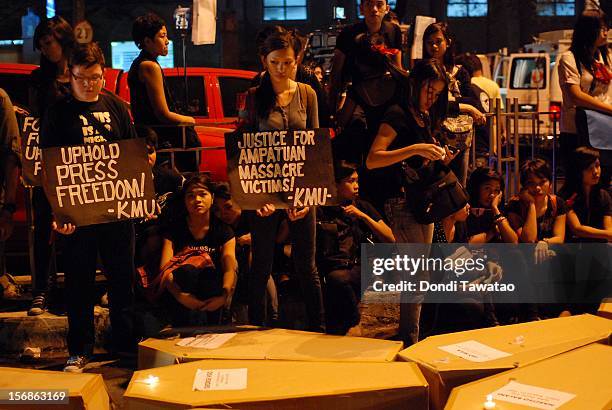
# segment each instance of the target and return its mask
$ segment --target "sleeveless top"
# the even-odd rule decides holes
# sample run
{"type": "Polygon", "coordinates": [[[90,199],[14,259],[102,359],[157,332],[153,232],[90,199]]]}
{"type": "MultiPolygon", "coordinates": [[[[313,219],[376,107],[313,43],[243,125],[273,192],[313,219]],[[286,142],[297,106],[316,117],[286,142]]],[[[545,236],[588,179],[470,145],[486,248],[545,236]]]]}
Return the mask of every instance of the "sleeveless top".
{"type": "MultiPolygon", "coordinates": [[[[145,83],[141,81],[138,76],[140,64],[145,61],[151,61],[158,65],[158,61],[143,50],[139,55],[132,63],[128,75],[128,83],[130,94],[131,110],[135,124],[150,125],[156,125],[161,124],[161,120],[157,118],[154,111],[146,89],[145,83]]],[[[172,97],[167,84],[162,70],[162,76],[164,93],[168,107],[171,111],[175,111],[172,97]]]]}

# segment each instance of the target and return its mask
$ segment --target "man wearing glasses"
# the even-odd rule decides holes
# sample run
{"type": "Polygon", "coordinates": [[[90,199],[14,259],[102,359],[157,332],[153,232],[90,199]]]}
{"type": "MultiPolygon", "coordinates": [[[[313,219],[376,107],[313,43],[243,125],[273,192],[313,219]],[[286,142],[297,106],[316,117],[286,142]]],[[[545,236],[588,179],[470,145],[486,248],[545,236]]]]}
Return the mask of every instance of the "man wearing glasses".
{"type": "MultiPolygon", "coordinates": [[[[53,221],[53,228],[64,237],[64,264],[66,301],[69,327],[67,339],[70,356],[63,371],[81,372],[93,353],[94,333],[95,276],[98,251],[108,280],[108,287],[113,350],[117,353],[132,352],[134,348],[130,313],[133,301],[134,243],[134,228],[130,220],[75,228],[71,223],[60,225],[53,221]]],[[[104,83],[104,57],[96,43],[78,46],[69,58],[68,65],[70,71],[71,95],[50,108],[44,118],[41,133],[41,148],[70,146],[136,138],[136,134],[126,107],[119,99],[111,95],[101,93],[104,83]]]]}

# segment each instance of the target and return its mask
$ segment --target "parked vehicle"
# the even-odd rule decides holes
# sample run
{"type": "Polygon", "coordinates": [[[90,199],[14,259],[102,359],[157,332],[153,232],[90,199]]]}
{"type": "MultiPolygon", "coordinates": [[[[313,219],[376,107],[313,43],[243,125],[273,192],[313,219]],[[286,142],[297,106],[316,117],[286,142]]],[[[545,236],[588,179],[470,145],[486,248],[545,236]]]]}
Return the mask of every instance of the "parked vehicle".
{"type": "MultiPolygon", "coordinates": [[[[251,79],[257,74],[251,71],[217,68],[189,67],[187,71],[187,98],[185,93],[183,69],[164,69],[164,73],[177,105],[179,111],[196,119],[196,130],[204,147],[217,148],[219,152],[206,150],[201,155],[200,170],[209,172],[214,179],[226,180],[226,167],[223,135],[229,129],[234,129],[238,118],[236,95],[248,89],[251,79]]],[[[0,88],[4,88],[16,105],[28,109],[28,89],[29,75],[38,66],[27,64],[0,64],[0,88]]],[[[129,104],[130,98],[126,71],[108,68],[105,71],[106,84],[105,89],[116,94],[129,104]]]]}

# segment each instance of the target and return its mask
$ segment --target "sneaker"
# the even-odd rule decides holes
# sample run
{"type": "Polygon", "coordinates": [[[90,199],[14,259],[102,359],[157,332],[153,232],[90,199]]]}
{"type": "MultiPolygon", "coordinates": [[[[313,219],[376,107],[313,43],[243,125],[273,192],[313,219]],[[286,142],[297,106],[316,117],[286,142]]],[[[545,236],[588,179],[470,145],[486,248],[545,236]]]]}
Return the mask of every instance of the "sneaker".
{"type": "Polygon", "coordinates": [[[78,373],[82,373],[85,366],[89,360],[86,356],[78,355],[70,356],[67,361],[63,369],[64,372],[78,373]]]}
{"type": "Polygon", "coordinates": [[[35,297],[34,298],[31,305],[29,310],[28,311],[28,316],[35,316],[43,314],[46,310],[47,309],[46,304],[46,298],[44,295],[40,295],[35,297]]]}

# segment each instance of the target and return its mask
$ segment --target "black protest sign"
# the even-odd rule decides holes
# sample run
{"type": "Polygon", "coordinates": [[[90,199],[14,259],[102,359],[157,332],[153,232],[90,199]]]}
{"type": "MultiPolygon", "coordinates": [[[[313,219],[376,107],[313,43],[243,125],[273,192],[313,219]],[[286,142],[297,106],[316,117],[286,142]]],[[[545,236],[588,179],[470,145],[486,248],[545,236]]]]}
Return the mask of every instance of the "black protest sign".
{"type": "Polygon", "coordinates": [[[155,214],[156,206],[151,168],[147,160],[145,140],[141,139],[131,139],[107,143],[89,144],[56,148],[43,149],[43,185],[56,219],[60,223],[71,223],[77,226],[83,226],[151,216],[155,214]]]}
{"type": "Polygon", "coordinates": [[[268,203],[274,204],[277,208],[284,208],[323,205],[334,205],[336,201],[336,187],[334,179],[330,134],[329,129],[314,129],[310,130],[281,130],[254,132],[235,132],[227,134],[225,141],[229,181],[233,199],[244,209],[250,210],[257,209],[268,203]]]}
{"type": "Polygon", "coordinates": [[[42,171],[41,166],[41,154],[39,146],[40,118],[27,116],[21,119],[21,148],[22,178],[25,186],[41,186],[41,175],[42,171]]]}

